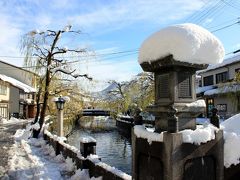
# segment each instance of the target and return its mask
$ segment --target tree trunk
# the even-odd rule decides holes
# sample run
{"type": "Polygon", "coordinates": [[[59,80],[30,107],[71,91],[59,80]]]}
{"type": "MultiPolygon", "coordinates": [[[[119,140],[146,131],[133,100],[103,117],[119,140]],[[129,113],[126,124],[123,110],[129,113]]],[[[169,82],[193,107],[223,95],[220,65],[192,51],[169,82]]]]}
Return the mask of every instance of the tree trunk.
{"type": "MultiPolygon", "coordinates": [[[[37,96],[36,103],[37,105],[37,109],[35,117],[33,124],[37,123],[39,118],[40,112],[40,108],[41,108],[40,104],[40,100],[42,91],[42,86],[40,86],[37,96]]],[[[38,137],[39,132],[35,130],[33,130],[33,137],[36,138],[38,137]]]]}
{"type": "MultiPolygon", "coordinates": [[[[41,130],[44,123],[45,117],[47,106],[49,95],[49,87],[51,79],[50,74],[50,66],[52,62],[53,54],[54,49],[59,38],[61,33],[59,30],[55,38],[54,39],[52,46],[51,44],[51,48],[50,52],[49,52],[46,60],[47,60],[46,74],[45,85],[44,95],[43,99],[43,103],[40,114],[39,123],[40,127],[39,130],[33,130],[33,136],[34,138],[38,138],[38,136],[41,130]]],[[[38,118],[37,116],[36,118],[38,118]]]]}
{"type": "MultiPolygon", "coordinates": [[[[46,81],[44,95],[43,103],[40,114],[39,122],[40,128],[39,130],[35,130],[34,128],[33,132],[33,136],[34,138],[38,138],[38,136],[41,130],[44,123],[44,120],[46,112],[48,100],[49,92],[50,77],[50,73],[47,67],[46,77],[46,81]]],[[[35,119],[36,121],[36,117],[38,119],[37,113],[35,119]]],[[[50,62],[47,64],[51,63],[51,59],[50,61],[49,59],[50,62]]]]}

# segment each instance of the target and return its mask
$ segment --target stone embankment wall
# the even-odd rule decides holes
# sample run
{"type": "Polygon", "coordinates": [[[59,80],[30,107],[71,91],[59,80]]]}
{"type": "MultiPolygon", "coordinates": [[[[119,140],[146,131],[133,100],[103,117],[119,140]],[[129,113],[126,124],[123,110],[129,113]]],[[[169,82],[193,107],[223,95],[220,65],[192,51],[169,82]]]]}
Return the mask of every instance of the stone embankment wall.
{"type": "Polygon", "coordinates": [[[72,158],[73,162],[76,164],[77,168],[85,169],[89,169],[89,173],[91,178],[92,176],[97,177],[102,176],[103,180],[110,180],[108,179],[115,180],[128,180],[132,179],[131,176],[121,171],[102,162],[101,162],[100,158],[96,155],[90,155],[86,158],[82,156],[81,152],[77,148],[66,143],[60,138],[57,136],[52,134],[46,130],[44,132],[44,139],[54,148],[56,155],[60,154],[61,153],[65,159],[66,157],[72,158]]]}

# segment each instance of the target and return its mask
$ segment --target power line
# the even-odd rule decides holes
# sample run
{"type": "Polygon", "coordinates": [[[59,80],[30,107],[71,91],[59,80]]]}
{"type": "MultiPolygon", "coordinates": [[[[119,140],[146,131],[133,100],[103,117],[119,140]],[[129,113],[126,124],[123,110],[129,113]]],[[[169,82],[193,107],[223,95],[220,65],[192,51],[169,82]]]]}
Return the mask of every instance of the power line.
{"type": "Polygon", "coordinates": [[[209,4],[209,6],[207,3],[206,8],[207,6],[207,5],[210,7],[207,9],[204,8],[204,10],[198,14],[194,17],[193,17],[191,21],[196,23],[196,24],[201,21],[202,21],[202,19],[206,17],[213,12],[217,10],[216,9],[220,7],[222,3],[221,0],[217,0],[219,1],[215,1],[215,3],[209,4]]]}
{"type": "Polygon", "coordinates": [[[224,5],[220,0],[211,8],[209,8],[207,12],[203,14],[194,21],[198,24],[199,24],[206,18],[210,16],[210,15],[212,16],[216,13],[222,9],[223,9],[224,5]]]}
{"type": "MultiPolygon", "coordinates": [[[[64,56],[61,58],[67,58],[82,57],[80,58],[84,57],[82,58],[87,57],[92,57],[105,56],[109,56],[114,55],[127,53],[132,52],[137,52],[140,50],[136,49],[131,49],[133,50],[120,51],[108,53],[102,53],[96,54],[98,53],[94,54],[82,55],[64,56]]],[[[0,56],[0,58],[17,58],[15,59],[25,58],[25,56],[10,56],[2,55],[4,56],[0,56]]],[[[33,58],[38,57],[36,56],[30,56],[28,57],[33,58]]],[[[57,57],[60,58],[62,57],[57,57]]]]}
{"type": "MultiPolygon", "coordinates": [[[[192,20],[198,16],[199,11],[196,12],[190,16],[184,21],[186,22],[191,21],[192,20]]],[[[203,12],[207,9],[205,9],[209,4],[210,6],[210,2],[212,1],[207,1],[209,2],[205,2],[205,3],[201,8],[200,10],[204,10],[201,12],[203,12]]]]}
{"type": "Polygon", "coordinates": [[[222,0],[222,2],[231,7],[238,10],[239,12],[240,8],[236,7],[230,3],[224,0],[222,0]]]}
{"type": "Polygon", "coordinates": [[[211,31],[212,33],[225,29],[230,27],[236,24],[240,24],[240,19],[239,21],[234,23],[220,28],[215,30],[211,31]]]}
{"type": "Polygon", "coordinates": [[[240,18],[239,16],[238,18],[230,19],[219,24],[212,26],[208,27],[210,26],[207,26],[207,29],[214,29],[220,27],[218,26],[222,26],[234,21],[235,23],[237,19],[237,22],[240,18]]]}

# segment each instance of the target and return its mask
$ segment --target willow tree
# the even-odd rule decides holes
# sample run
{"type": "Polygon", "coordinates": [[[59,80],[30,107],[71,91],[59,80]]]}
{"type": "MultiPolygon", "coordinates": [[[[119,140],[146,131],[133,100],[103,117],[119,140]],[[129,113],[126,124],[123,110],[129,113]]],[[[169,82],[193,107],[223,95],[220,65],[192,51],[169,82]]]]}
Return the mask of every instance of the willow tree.
{"type": "Polygon", "coordinates": [[[72,70],[66,69],[64,68],[68,63],[66,59],[64,58],[64,54],[68,53],[75,53],[79,54],[86,53],[86,49],[70,49],[61,46],[61,41],[64,35],[71,33],[78,34],[82,33],[79,31],[75,31],[71,30],[71,26],[70,25],[61,30],[56,31],[52,30],[40,31],[35,30],[30,32],[23,37],[22,49],[25,54],[25,64],[34,67],[35,71],[39,72],[41,74],[40,77],[38,92],[37,99],[37,105],[38,109],[35,118],[35,124],[38,120],[39,126],[40,124],[40,129],[37,130],[33,129],[33,137],[37,138],[43,126],[47,108],[49,96],[49,89],[54,76],[61,74],[69,75],[75,78],[80,77],[84,77],[90,80],[92,79],[85,74],[75,74],[76,69],[72,70]],[[40,107],[40,98],[42,98],[42,104],[40,107]]]}

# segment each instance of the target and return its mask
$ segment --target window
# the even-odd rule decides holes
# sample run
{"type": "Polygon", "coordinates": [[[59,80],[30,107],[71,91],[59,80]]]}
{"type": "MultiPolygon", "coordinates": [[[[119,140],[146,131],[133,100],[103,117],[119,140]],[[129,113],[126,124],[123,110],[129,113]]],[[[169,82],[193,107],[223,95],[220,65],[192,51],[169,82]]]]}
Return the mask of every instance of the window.
{"type": "Polygon", "coordinates": [[[156,88],[157,96],[158,100],[160,98],[169,98],[170,94],[168,93],[170,92],[169,85],[169,74],[160,74],[162,75],[157,75],[156,88]]]}
{"type": "Polygon", "coordinates": [[[0,95],[7,95],[7,86],[2,84],[0,84],[0,95]]]}
{"type": "Polygon", "coordinates": [[[198,86],[201,87],[202,87],[202,80],[200,78],[198,86]]]}
{"type": "Polygon", "coordinates": [[[191,95],[191,75],[189,73],[185,72],[180,72],[182,73],[178,73],[178,88],[179,98],[189,98],[193,97],[191,95]]]}
{"type": "Polygon", "coordinates": [[[240,72],[240,68],[236,68],[238,69],[235,69],[235,73],[239,73],[240,72]]]}
{"type": "Polygon", "coordinates": [[[213,75],[209,75],[211,76],[207,76],[203,78],[204,82],[204,86],[214,85],[213,84],[213,75]]]}
{"type": "Polygon", "coordinates": [[[219,112],[227,112],[227,104],[217,104],[216,107],[219,112]]]}
{"type": "Polygon", "coordinates": [[[228,75],[227,71],[222,73],[216,74],[216,84],[223,82],[225,82],[227,79],[228,75]]]}

